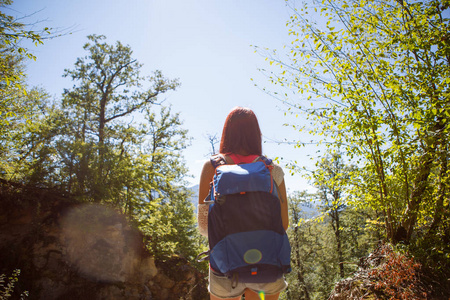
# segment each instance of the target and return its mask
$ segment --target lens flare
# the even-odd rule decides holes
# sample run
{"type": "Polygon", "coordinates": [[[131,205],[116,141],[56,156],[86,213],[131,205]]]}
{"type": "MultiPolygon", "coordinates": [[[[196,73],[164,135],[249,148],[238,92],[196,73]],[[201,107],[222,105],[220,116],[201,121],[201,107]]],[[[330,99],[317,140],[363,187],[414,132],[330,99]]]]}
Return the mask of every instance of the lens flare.
{"type": "Polygon", "coordinates": [[[258,294],[261,300],[265,300],[265,295],[264,291],[260,291],[258,294]]]}
{"type": "Polygon", "coordinates": [[[259,262],[262,258],[262,254],[259,250],[255,249],[251,249],[247,251],[246,252],[244,255],[244,261],[248,264],[254,264],[259,262]]]}
{"type": "Polygon", "coordinates": [[[138,258],[136,248],[137,244],[131,230],[128,229],[127,220],[115,210],[105,206],[93,204],[87,204],[69,208],[61,217],[60,223],[62,230],[61,235],[61,239],[64,245],[64,253],[68,263],[83,276],[102,282],[123,282],[133,273],[135,264],[134,263],[138,258]]]}

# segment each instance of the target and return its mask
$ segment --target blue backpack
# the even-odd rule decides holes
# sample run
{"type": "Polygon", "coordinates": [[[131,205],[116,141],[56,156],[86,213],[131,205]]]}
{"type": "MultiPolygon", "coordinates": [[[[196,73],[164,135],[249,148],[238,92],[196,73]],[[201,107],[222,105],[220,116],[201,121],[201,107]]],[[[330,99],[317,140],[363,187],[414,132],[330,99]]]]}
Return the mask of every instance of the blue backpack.
{"type": "Polygon", "coordinates": [[[227,165],[223,156],[213,156],[211,161],[215,169],[214,179],[211,183],[210,193],[205,202],[210,202],[208,220],[209,258],[211,271],[222,276],[226,276],[235,282],[256,283],[274,282],[284,274],[290,272],[290,246],[288,238],[282,224],[280,201],[278,197],[277,188],[271,174],[271,161],[262,155],[254,162],[246,164],[227,165]]]}

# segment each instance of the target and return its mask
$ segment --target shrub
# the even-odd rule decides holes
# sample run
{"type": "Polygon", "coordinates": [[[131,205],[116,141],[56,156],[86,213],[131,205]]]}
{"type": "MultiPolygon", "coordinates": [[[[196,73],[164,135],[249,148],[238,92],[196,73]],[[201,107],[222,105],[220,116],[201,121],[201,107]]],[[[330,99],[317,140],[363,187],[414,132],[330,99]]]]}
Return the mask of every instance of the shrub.
{"type": "MultiPolygon", "coordinates": [[[[13,295],[14,291],[14,286],[18,283],[18,279],[20,274],[20,269],[15,269],[17,270],[14,270],[11,276],[7,278],[5,274],[0,274],[0,300],[3,300],[8,299],[13,295]]],[[[20,294],[20,299],[25,299],[28,295],[28,293],[29,292],[25,291],[20,294]]]]}
{"type": "Polygon", "coordinates": [[[395,252],[389,247],[383,247],[381,254],[385,257],[385,262],[378,267],[369,272],[372,281],[376,282],[374,287],[377,294],[386,296],[386,299],[394,300],[413,299],[427,299],[427,293],[423,289],[419,279],[419,273],[421,265],[412,258],[410,258],[403,254],[395,252]]]}

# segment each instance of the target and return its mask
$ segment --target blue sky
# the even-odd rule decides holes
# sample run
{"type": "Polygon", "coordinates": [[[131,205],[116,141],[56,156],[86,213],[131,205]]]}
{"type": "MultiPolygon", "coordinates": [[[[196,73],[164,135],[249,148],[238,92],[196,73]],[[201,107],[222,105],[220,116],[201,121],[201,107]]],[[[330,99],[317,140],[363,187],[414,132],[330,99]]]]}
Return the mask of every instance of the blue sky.
{"type": "MultiPolygon", "coordinates": [[[[85,52],[82,48],[88,34],[104,34],[110,44],[118,40],[132,48],[136,59],[143,64],[142,74],[150,75],[153,70],[160,69],[167,78],[179,78],[181,85],[179,89],[166,96],[166,104],[172,104],[172,112],[179,112],[186,128],[193,139],[192,145],[183,153],[192,177],[189,182],[196,184],[203,163],[210,148],[206,134],[220,134],[226,115],[236,105],[250,107],[257,114],[264,137],[263,152],[270,157],[282,157],[285,162],[296,160],[306,165],[311,165],[304,149],[295,149],[289,145],[274,143],[270,140],[295,140],[299,138],[298,133],[282,124],[293,120],[284,116],[284,106],[254,86],[254,82],[270,88],[270,84],[257,68],[268,68],[268,64],[261,55],[255,53],[251,45],[279,49],[290,42],[286,25],[290,13],[283,0],[107,0],[80,0],[72,1],[50,0],[16,0],[7,13],[19,16],[32,14],[27,21],[42,20],[36,27],[71,28],[72,34],[46,41],[44,45],[31,48],[38,60],[27,64],[30,85],[43,87],[58,99],[64,88],[69,88],[74,84],[62,77],[64,69],[73,67],[77,57],[84,56],[85,52]]],[[[290,191],[308,189],[306,181],[297,176],[286,175],[286,185],[290,191]]]]}

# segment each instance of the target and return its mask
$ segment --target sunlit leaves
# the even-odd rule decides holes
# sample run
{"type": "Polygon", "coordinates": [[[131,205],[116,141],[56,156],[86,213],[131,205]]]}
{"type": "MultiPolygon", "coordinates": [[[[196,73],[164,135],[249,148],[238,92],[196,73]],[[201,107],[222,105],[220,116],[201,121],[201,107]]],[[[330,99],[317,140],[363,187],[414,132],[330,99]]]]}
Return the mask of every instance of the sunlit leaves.
{"type": "MultiPolygon", "coordinates": [[[[310,108],[301,111],[311,123],[310,133],[323,138],[324,143],[344,149],[347,156],[358,162],[361,171],[353,178],[354,193],[375,209],[385,213],[387,234],[392,237],[396,226],[406,226],[411,234],[413,215],[429,214],[424,207],[420,208],[414,204],[423,201],[435,202],[417,194],[426,192],[418,182],[424,179],[423,174],[432,174],[447,166],[437,163],[439,156],[447,151],[449,104],[449,45],[448,38],[449,20],[442,12],[439,2],[433,1],[406,3],[395,1],[307,1],[299,6],[297,1],[286,1],[293,10],[287,26],[292,40],[288,61],[277,60],[280,65],[288,66],[282,77],[273,76],[271,81],[282,87],[289,86],[305,97],[295,98],[286,93],[285,101],[292,108],[300,106],[310,108]],[[433,168],[426,162],[430,159],[436,161],[433,168]],[[404,214],[405,210],[409,210],[409,215],[404,214]]],[[[434,181],[430,186],[440,186],[447,181],[448,174],[434,177],[434,181]]]]}

